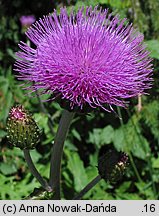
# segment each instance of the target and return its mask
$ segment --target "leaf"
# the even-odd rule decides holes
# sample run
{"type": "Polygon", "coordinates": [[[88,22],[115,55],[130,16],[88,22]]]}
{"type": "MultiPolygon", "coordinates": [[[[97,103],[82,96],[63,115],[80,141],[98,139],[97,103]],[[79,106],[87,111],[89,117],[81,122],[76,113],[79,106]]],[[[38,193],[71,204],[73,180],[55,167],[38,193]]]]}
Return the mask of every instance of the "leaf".
{"type": "Polygon", "coordinates": [[[38,162],[41,157],[42,159],[42,155],[38,153],[36,149],[33,150],[32,151],[31,149],[30,154],[34,163],[37,163],[38,162]]]}
{"type": "Polygon", "coordinates": [[[89,138],[88,142],[94,144],[98,147],[100,147],[101,143],[101,129],[97,128],[95,128],[94,127],[93,132],[89,132],[89,138]]]}
{"type": "Polygon", "coordinates": [[[0,76],[0,88],[4,95],[6,95],[7,91],[8,91],[9,83],[7,79],[3,76],[0,76]]]}
{"type": "Polygon", "coordinates": [[[75,129],[74,129],[71,131],[74,137],[79,141],[81,141],[81,138],[79,132],[75,129]]]}
{"type": "Polygon", "coordinates": [[[17,184],[12,183],[10,184],[10,188],[12,185],[12,191],[10,192],[10,196],[12,200],[15,199],[19,199],[20,196],[22,198],[25,197],[29,194],[35,189],[33,188],[39,187],[41,186],[39,182],[35,179],[37,178],[33,178],[32,181],[30,181],[32,174],[29,172],[21,181],[16,183],[17,184]]]}
{"type": "Polygon", "coordinates": [[[136,193],[137,194],[133,193],[125,193],[121,194],[117,194],[116,199],[122,200],[120,199],[125,200],[141,200],[142,198],[136,193]]]}
{"type": "Polygon", "coordinates": [[[1,162],[0,165],[0,171],[5,175],[9,175],[13,174],[17,172],[17,168],[14,163],[10,164],[8,164],[1,162]]]}
{"type": "Polygon", "coordinates": [[[98,174],[98,171],[97,167],[93,166],[90,166],[86,168],[86,170],[88,178],[88,182],[95,178],[98,174]]]}
{"type": "Polygon", "coordinates": [[[77,151],[78,150],[76,146],[68,139],[66,139],[65,142],[65,148],[66,146],[69,150],[73,151],[77,151]]]}
{"type": "Polygon", "coordinates": [[[35,163],[37,164],[35,164],[39,172],[40,172],[42,176],[48,178],[50,170],[50,164],[49,163],[45,164],[35,163]]]}
{"type": "Polygon", "coordinates": [[[130,187],[131,183],[131,181],[127,181],[123,183],[120,187],[116,189],[116,193],[118,194],[122,194],[126,192],[130,187]]]}
{"type": "Polygon", "coordinates": [[[144,121],[144,122],[149,128],[152,133],[156,139],[157,140],[158,140],[159,122],[159,101],[157,100],[153,100],[155,101],[152,101],[145,106],[143,108],[141,115],[141,120],[144,121]]]}
{"type": "Polygon", "coordinates": [[[72,152],[67,149],[67,151],[65,148],[65,152],[67,156],[68,160],[67,166],[69,170],[72,174],[74,179],[74,182],[75,190],[78,192],[84,188],[88,182],[88,180],[86,172],[84,167],[83,162],[80,158],[77,152],[72,152]]]}
{"type": "Polygon", "coordinates": [[[148,40],[147,42],[146,40],[147,48],[148,48],[150,52],[150,56],[153,58],[155,58],[159,60],[159,40],[148,40]]]}
{"type": "Polygon", "coordinates": [[[114,130],[112,126],[109,125],[107,126],[102,130],[101,135],[101,144],[108,144],[112,142],[114,135],[114,130]]]}
{"type": "Polygon", "coordinates": [[[7,79],[5,77],[1,76],[0,77],[0,96],[1,94],[0,101],[0,120],[6,121],[6,119],[8,115],[10,108],[12,104],[12,94],[10,90],[9,92],[9,83],[7,79]]]}
{"type": "Polygon", "coordinates": [[[6,50],[9,56],[10,55],[14,60],[16,57],[16,56],[12,49],[8,48],[6,49],[8,50],[6,50]]]}
{"type": "MultiPolygon", "coordinates": [[[[0,138],[1,138],[5,137],[7,133],[7,132],[1,129],[0,130],[0,138]]],[[[0,140],[1,140],[2,139],[0,139],[0,140]]]]}
{"type": "Polygon", "coordinates": [[[126,126],[125,133],[127,144],[128,149],[129,147],[129,151],[131,151],[133,155],[141,159],[147,159],[147,155],[150,151],[150,149],[149,144],[145,137],[143,136],[141,132],[141,128],[139,124],[139,118],[135,115],[133,115],[128,122],[126,126]]]}
{"type": "Polygon", "coordinates": [[[117,150],[128,152],[132,152],[133,155],[141,159],[145,160],[147,157],[148,152],[150,152],[150,149],[149,144],[146,139],[141,133],[141,129],[139,126],[139,120],[135,115],[131,117],[127,124],[122,126],[118,129],[115,130],[114,139],[113,137],[114,145],[117,150]]]}
{"type": "Polygon", "coordinates": [[[88,142],[91,143],[95,144],[99,149],[102,145],[103,145],[111,143],[113,141],[114,133],[114,128],[113,130],[112,126],[109,125],[103,128],[104,129],[100,128],[95,128],[92,130],[94,131],[89,133],[89,137],[88,142]]]}
{"type": "Polygon", "coordinates": [[[34,116],[33,114],[35,121],[36,121],[38,126],[40,129],[41,130],[43,130],[47,138],[48,139],[44,141],[43,144],[47,144],[50,143],[53,139],[53,135],[50,131],[50,129],[48,125],[48,116],[46,114],[42,113],[34,113],[34,116]]]}
{"type": "Polygon", "coordinates": [[[147,182],[149,183],[143,182],[136,182],[135,184],[139,191],[141,195],[147,196],[146,197],[146,199],[154,199],[154,193],[152,187],[151,188],[152,182],[147,182]]]}
{"type": "Polygon", "coordinates": [[[0,189],[1,187],[0,199],[3,200],[7,199],[7,196],[9,196],[9,199],[11,197],[10,194],[12,192],[11,189],[11,185],[9,184],[12,184],[14,177],[7,177],[1,174],[0,175],[0,189]]]}
{"type": "Polygon", "coordinates": [[[123,127],[119,127],[121,128],[115,130],[113,140],[115,148],[119,151],[124,151],[126,148],[125,140],[124,135],[123,127]]]}
{"type": "Polygon", "coordinates": [[[46,135],[49,131],[49,128],[47,123],[48,121],[48,116],[47,116],[43,113],[34,113],[34,115],[33,115],[35,120],[37,123],[40,129],[43,129],[45,132],[46,135]]]}
{"type": "Polygon", "coordinates": [[[152,161],[152,167],[155,168],[159,169],[159,158],[155,159],[157,158],[153,158],[152,161]]]}
{"type": "Polygon", "coordinates": [[[97,166],[98,162],[98,154],[97,150],[94,154],[90,154],[89,159],[90,161],[90,165],[94,167],[97,166]]]}
{"type": "Polygon", "coordinates": [[[107,4],[108,2],[108,0],[99,0],[99,3],[102,4],[107,4]]]}
{"type": "Polygon", "coordinates": [[[88,198],[87,196],[87,200],[89,197],[89,200],[91,196],[91,200],[93,199],[94,200],[112,200],[114,199],[111,193],[106,190],[109,189],[110,185],[103,180],[102,180],[98,182],[99,183],[95,185],[84,197],[85,199],[86,195],[87,195],[91,194],[90,195],[88,198]]]}

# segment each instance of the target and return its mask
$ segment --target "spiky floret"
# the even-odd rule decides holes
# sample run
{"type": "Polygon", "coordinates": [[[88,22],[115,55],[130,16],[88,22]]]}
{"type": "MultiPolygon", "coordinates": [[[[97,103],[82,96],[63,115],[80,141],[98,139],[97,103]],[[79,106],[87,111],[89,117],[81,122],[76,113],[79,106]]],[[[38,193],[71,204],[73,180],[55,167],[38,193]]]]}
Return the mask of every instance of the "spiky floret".
{"type": "Polygon", "coordinates": [[[22,149],[31,149],[35,148],[36,144],[40,141],[40,132],[38,127],[35,121],[30,113],[24,109],[24,107],[20,105],[18,105],[16,106],[11,108],[7,121],[7,129],[8,135],[7,137],[10,142],[13,146],[18,147],[22,149]]]}
{"type": "Polygon", "coordinates": [[[15,70],[19,72],[19,79],[30,82],[30,88],[34,91],[38,88],[42,90],[41,94],[52,93],[52,99],[59,98],[69,101],[70,108],[78,107],[82,109],[87,106],[94,108],[99,107],[106,109],[106,106],[110,108],[114,105],[119,106],[125,106],[126,103],[124,99],[136,96],[144,93],[146,89],[150,88],[151,84],[152,65],[150,59],[143,43],[143,35],[134,30],[131,24],[125,24],[125,20],[120,20],[118,15],[114,16],[108,13],[108,9],[102,10],[102,9],[87,7],[85,13],[83,8],[79,9],[76,14],[73,10],[69,16],[66,9],[62,7],[59,16],[55,10],[52,15],[45,16],[30,27],[26,34],[27,36],[36,47],[32,48],[23,42],[18,45],[22,51],[17,52],[17,60],[15,64],[15,70]]]}

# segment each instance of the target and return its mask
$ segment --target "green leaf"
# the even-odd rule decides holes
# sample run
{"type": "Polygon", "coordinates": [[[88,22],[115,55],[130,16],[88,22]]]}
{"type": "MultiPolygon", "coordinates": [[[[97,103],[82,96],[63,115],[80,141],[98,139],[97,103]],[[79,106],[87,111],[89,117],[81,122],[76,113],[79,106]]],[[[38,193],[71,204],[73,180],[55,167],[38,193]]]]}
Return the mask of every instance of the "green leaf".
{"type": "Polygon", "coordinates": [[[89,138],[88,142],[94,144],[98,147],[100,147],[101,143],[101,129],[97,128],[95,128],[94,127],[93,132],[89,132],[89,138]]]}
{"type": "Polygon", "coordinates": [[[88,182],[95,178],[98,174],[98,171],[97,167],[93,166],[90,166],[86,168],[86,170],[88,178],[88,182]]]}
{"type": "Polygon", "coordinates": [[[13,164],[8,164],[1,162],[0,165],[0,171],[5,175],[9,175],[13,174],[17,172],[17,166],[16,168],[15,164],[11,163],[13,164]]]}
{"type": "Polygon", "coordinates": [[[34,113],[34,115],[33,115],[35,120],[37,123],[40,129],[43,129],[46,135],[49,131],[49,128],[47,123],[48,121],[48,116],[43,113],[34,113]]]}
{"type": "Polygon", "coordinates": [[[10,55],[14,60],[16,58],[15,54],[12,49],[8,48],[7,47],[7,51],[8,55],[10,55]]]}
{"type": "Polygon", "coordinates": [[[133,193],[125,193],[121,194],[117,194],[116,199],[122,200],[120,199],[125,200],[142,200],[142,198],[136,193],[137,194],[133,193]]]}
{"type": "Polygon", "coordinates": [[[45,164],[37,163],[35,164],[38,170],[41,174],[43,177],[48,178],[50,170],[50,164],[49,163],[45,164]]]}
{"type": "Polygon", "coordinates": [[[158,169],[159,169],[159,158],[155,159],[157,158],[153,158],[152,161],[152,167],[158,169]]]}
{"type": "Polygon", "coordinates": [[[150,150],[149,144],[146,139],[141,133],[141,129],[139,125],[139,120],[135,115],[131,117],[127,124],[122,126],[118,129],[115,130],[114,139],[113,137],[114,145],[117,150],[128,152],[132,152],[133,155],[141,159],[145,160],[147,158],[147,154],[151,151],[150,150]]]}
{"type": "Polygon", "coordinates": [[[33,150],[32,151],[31,149],[30,154],[34,163],[37,163],[38,162],[41,157],[42,159],[42,155],[38,153],[36,149],[33,150]]]}
{"type": "Polygon", "coordinates": [[[81,141],[81,138],[79,132],[75,129],[74,129],[71,131],[74,137],[79,141],[81,141]]]}
{"type": "Polygon", "coordinates": [[[92,133],[91,131],[89,134],[89,138],[88,142],[91,143],[95,144],[99,149],[102,145],[103,145],[111,143],[113,141],[114,133],[114,128],[113,130],[112,126],[109,125],[107,126],[106,127],[102,129],[103,128],[94,128],[92,133]]]}
{"type": "Polygon", "coordinates": [[[6,77],[0,76],[0,96],[1,94],[0,101],[0,120],[5,121],[6,121],[6,119],[8,115],[10,108],[12,104],[12,94],[10,90],[9,92],[9,84],[8,79],[4,78],[6,77]]]}
{"type": "Polygon", "coordinates": [[[131,183],[131,181],[127,181],[123,183],[120,187],[116,189],[117,194],[122,194],[126,192],[130,187],[131,183]]]}
{"type": "Polygon", "coordinates": [[[148,127],[156,139],[157,140],[158,140],[159,128],[159,122],[158,118],[159,114],[159,100],[154,100],[152,101],[145,106],[143,108],[141,115],[141,120],[145,122],[146,126],[148,126],[148,127]]]}
{"type": "Polygon", "coordinates": [[[148,48],[150,52],[150,56],[153,58],[159,59],[159,40],[148,40],[150,41],[146,41],[147,47],[148,48]]]}
{"type": "Polygon", "coordinates": [[[139,191],[141,195],[147,196],[146,197],[146,199],[154,199],[154,194],[151,184],[152,186],[152,182],[147,182],[149,183],[145,182],[136,182],[135,184],[139,191]]]}
{"type": "Polygon", "coordinates": [[[88,182],[87,174],[86,173],[83,162],[80,158],[77,152],[72,152],[67,149],[67,151],[65,148],[65,152],[67,156],[68,160],[67,166],[69,170],[72,174],[74,179],[74,182],[75,190],[78,192],[84,188],[88,182]]]}
{"type": "Polygon", "coordinates": [[[97,167],[98,161],[98,153],[97,150],[94,154],[90,154],[89,158],[90,162],[90,165],[95,167],[96,165],[97,167]]]}
{"type": "Polygon", "coordinates": [[[0,138],[2,138],[6,136],[7,132],[1,129],[0,130],[0,138]]]}
{"type": "Polygon", "coordinates": [[[114,130],[112,126],[109,125],[107,126],[102,130],[101,135],[101,144],[108,144],[112,142],[114,135],[114,130]]]}
{"type": "Polygon", "coordinates": [[[6,95],[8,90],[9,84],[8,80],[3,76],[0,76],[0,89],[4,95],[6,95]]]}
{"type": "Polygon", "coordinates": [[[46,114],[42,113],[34,113],[34,116],[33,114],[35,121],[36,121],[38,126],[40,129],[41,130],[43,130],[45,134],[47,137],[47,138],[43,143],[43,144],[47,144],[51,142],[53,139],[53,135],[50,131],[50,129],[48,125],[48,116],[46,114]]]}
{"type": "Polygon", "coordinates": [[[0,189],[1,187],[0,199],[3,200],[7,199],[7,197],[8,195],[10,199],[11,196],[10,195],[12,192],[11,184],[12,184],[14,177],[7,177],[1,174],[0,175],[0,189]]]}
{"type": "Polygon", "coordinates": [[[121,128],[115,130],[113,140],[115,148],[119,151],[124,151],[126,149],[126,145],[124,135],[123,127],[119,127],[121,128]]]}
{"type": "Polygon", "coordinates": [[[99,0],[99,3],[102,4],[107,4],[108,2],[108,0],[99,0]]]}
{"type": "MultiPolygon", "coordinates": [[[[101,182],[100,180],[98,184],[97,184],[90,190],[88,196],[90,193],[91,197],[91,201],[92,199],[95,200],[112,200],[114,199],[111,193],[106,190],[109,189],[110,185],[103,180],[101,180],[101,182]]],[[[86,197],[85,195],[84,199],[86,197]]],[[[89,198],[90,200],[90,197],[89,198]]]]}
{"type": "Polygon", "coordinates": [[[65,147],[72,151],[77,151],[78,150],[76,146],[70,141],[72,140],[66,139],[65,142],[65,147]]]}

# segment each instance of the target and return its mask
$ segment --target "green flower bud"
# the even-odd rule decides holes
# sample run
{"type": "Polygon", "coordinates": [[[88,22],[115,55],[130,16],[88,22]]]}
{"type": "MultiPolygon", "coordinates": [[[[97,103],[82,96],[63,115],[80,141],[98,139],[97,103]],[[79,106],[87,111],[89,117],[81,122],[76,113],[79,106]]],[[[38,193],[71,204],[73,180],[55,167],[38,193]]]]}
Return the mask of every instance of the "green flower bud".
{"type": "Polygon", "coordinates": [[[128,156],[126,153],[122,152],[117,152],[114,148],[110,148],[104,155],[99,158],[98,163],[98,171],[101,177],[102,178],[107,181],[108,181],[113,184],[117,183],[122,177],[128,164],[128,156]]]}
{"type": "Polygon", "coordinates": [[[40,141],[40,132],[38,127],[35,121],[30,113],[24,109],[24,107],[20,105],[17,105],[19,106],[12,107],[9,113],[9,115],[7,121],[7,129],[8,135],[7,137],[9,141],[13,146],[18,147],[21,149],[31,149],[35,148],[36,144],[40,141]]]}

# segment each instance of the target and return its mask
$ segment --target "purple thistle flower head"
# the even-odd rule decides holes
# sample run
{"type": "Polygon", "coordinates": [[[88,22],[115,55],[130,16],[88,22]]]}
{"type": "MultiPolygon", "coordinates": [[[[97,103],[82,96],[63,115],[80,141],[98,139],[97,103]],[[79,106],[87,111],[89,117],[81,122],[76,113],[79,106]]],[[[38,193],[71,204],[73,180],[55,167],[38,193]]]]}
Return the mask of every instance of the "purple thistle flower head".
{"type": "Polygon", "coordinates": [[[131,24],[124,24],[126,19],[122,20],[116,15],[108,14],[108,9],[102,10],[102,9],[87,7],[85,13],[83,8],[79,9],[76,14],[73,10],[69,16],[66,9],[62,7],[59,16],[54,10],[53,15],[45,16],[30,27],[26,34],[29,39],[35,44],[35,48],[31,48],[26,44],[22,42],[18,46],[22,49],[17,54],[17,60],[15,64],[15,70],[19,72],[19,79],[27,81],[31,83],[29,88],[33,90],[42,89],[42,94],[53,93],[53,98],[58,97],[68,102],[71,109],[77,107],[81,109],[85,107],[93,107],[91,108],[101,107],[107,110],[111,110],[112,105],[121,106],[127,105],[124,99],[133,97],[144,93],[146,89],[150,89],[151,83],[152,66],[148,51],[143,43],[143,35],[134,30],[131,24]]]}
{"type": "Polygon", "coordinates": [[[36,20],[34,15],[29,15],[25,16],[21,16],[20,19],[21,25],[24,27],[30,27],[30,25],[32,25],[36,20]]]}

